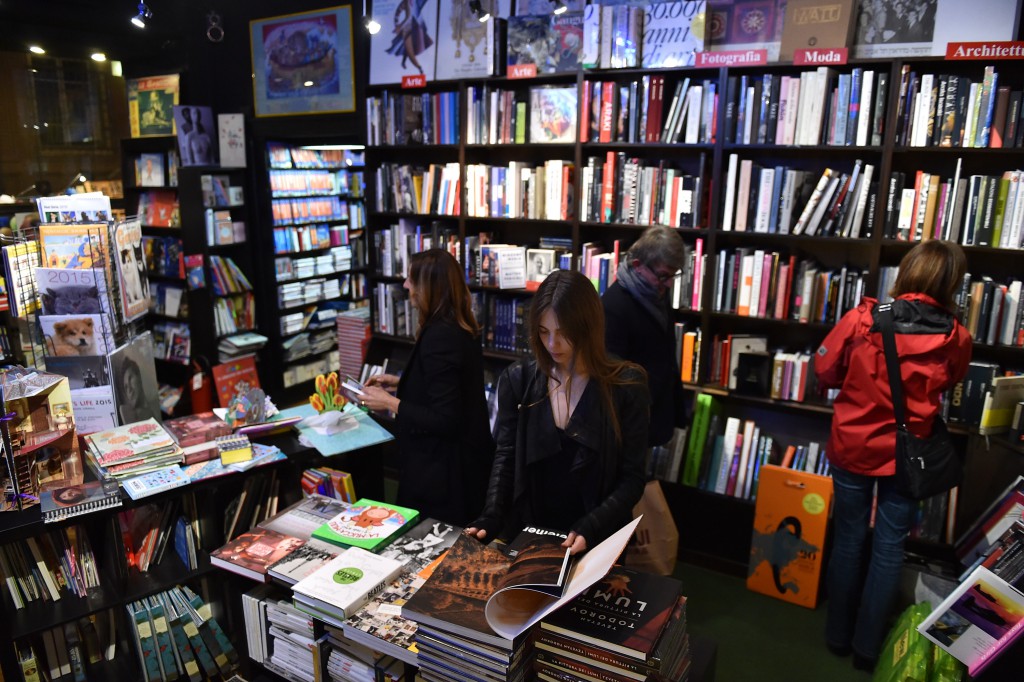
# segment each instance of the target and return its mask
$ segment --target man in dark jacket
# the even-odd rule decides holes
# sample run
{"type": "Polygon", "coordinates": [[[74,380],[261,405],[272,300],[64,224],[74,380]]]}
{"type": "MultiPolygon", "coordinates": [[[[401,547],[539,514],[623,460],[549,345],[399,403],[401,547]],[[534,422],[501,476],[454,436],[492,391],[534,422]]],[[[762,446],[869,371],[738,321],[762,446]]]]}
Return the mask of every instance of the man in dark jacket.
{"type": "Polygon", "coordinates": [[[671,439],[675,427],[686,425],[685,399],[680,377],[679,359],[676,350],[675,332],[667,297],[676,273],[684,266],[687,250],[678,232],[668,227],[656,226],[646,230],[630,249],[617,271],[617,279],[605,292],[602,301],[606,317],[605,337],[608,352],[626,360],[638,363],[646,370],[651,400],[651,418],[648,443],[651,447],[665,444],[671,439]]]}

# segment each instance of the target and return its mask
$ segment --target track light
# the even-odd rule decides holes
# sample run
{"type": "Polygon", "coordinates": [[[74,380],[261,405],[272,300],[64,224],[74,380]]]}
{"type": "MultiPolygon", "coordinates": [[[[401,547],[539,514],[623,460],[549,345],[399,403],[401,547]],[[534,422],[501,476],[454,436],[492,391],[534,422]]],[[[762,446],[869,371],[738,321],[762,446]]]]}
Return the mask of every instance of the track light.
{"type": "Polygon", "coordinates": [[[41,47],[36,45],[29,46],[29,51],[35,54],[39,54],[40,55],[45,54],[45,50],[41,47]]]}
{"type": "Polygon", "coordinates": [[[370,35],[376,35],[381,29],[381,25],[372,15],[367,13],[367,4],[366,0],[363,0],[363,23],[365,28],[370,35]]]}
{"type": "Polygon", "coordinates": [[[61,194],[73,194],[76,192],[75,188],[80,185],[88,181],[88,179],[83,173],[76,173],[74,177],[69,182],[66,187],[62,190],[61,194]]]}
{"type": "Polygon", "coordinates": [[[482,23],[489,21],[492,15],[489,12],[482,8],[480,0],[469,0],[469,7],[477,16],[478,20],[482,23]]]}
{"type": "Polygon", "coordinates": [[[568,9],[567,5],[561,0],[550,0],[555,6],[553,12],[555,15],[559,15],[565,13],[568,9]]]}
{"type": "Polygon", "coordinates": [[[91,59],[97,62],[102,62],[106,61],[106,55],[101,52],[96,52],[91,54],[91,59]]]}
{"type": "Polygon", "coordinates": [[[146,22],[152,18],[152,12],[145,2],[140,2],[137,7],[138,13],[137,15],[131,18],[131,23],[139,28],[146,28],[146,22]]]}

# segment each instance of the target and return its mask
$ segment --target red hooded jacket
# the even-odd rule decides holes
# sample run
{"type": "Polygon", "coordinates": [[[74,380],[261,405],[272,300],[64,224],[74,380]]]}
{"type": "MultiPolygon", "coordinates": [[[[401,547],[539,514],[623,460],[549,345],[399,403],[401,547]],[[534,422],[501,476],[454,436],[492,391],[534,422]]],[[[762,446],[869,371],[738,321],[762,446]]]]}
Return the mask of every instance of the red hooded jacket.
{"type": "MultiPolygon", "coordinates": [[[[874,322],[875,299],[865,297],[857,307],[846,314],[826,337],[818,350],[814,365],[819,382],[825,387],[841,389],[835,401],[831,434],[827,449],[831,464],[853,473],[874,476],[886,476],[895,474],[895,420],[881,334],[874,322]]],[[[952,314],[926,294],[904,294],[894,301],[893,310],[897,352],[899,356],[909,430],[919,436],[928,436],[940,407],[940,395],[965,376],[971,358],[972,340],[969,333],[952,314]]]]}

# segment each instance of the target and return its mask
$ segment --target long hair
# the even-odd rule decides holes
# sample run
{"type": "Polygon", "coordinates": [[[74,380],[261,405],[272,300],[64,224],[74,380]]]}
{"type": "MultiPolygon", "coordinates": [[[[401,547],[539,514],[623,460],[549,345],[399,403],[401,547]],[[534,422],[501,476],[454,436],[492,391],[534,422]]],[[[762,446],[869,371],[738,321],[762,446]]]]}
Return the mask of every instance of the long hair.
{"type": "Polygon", "coordinates": [[[544,345],[540,332],[540,319],[547,310],[553,311],[558,321],[561,333],[572,347],[574,366],[580,366],[597,385],[604,405],[612,423],[617,443],[622,441],[620,427],[612,398],[612,386],[630,383],[639,383],[645,380],[644,370],[638,365],[613,359],[607,355],[605,343],[605,321],[603,308],[592,282],[576,270],[554,270],[543,281],[534,296],[529,314],[529,340],[536,362],[544,375],[557,379],[554,374],[554,362],[544,345]],[[628,378],[626,369],[636,370],[638,379],[628,378]]]}
{"type": "Polygon", "coordinates": [[[433,248],[410,256],[409,264],[409,279],[417,290],[418,308],[420,320],[417,336],[428,322],[435,320],[445,320],[452,321],[475,337],[479,334],[479,328],[471,307],[469,290],[464,281],[462,271],[456,259],[448,252],[439,248],[433,248]]]}
{"type": "Polygon", "coordinates": [[[906,254],[900,262],[898,275],[890,293],[893,298],[910,293],[922,293],[931,297],[948,310],[953,310],[955,293],[960,286],[966,269],[966,259],[963,251],[959,245],[953,242],[940,240],[928,240],[919,243],[906,254]]]}

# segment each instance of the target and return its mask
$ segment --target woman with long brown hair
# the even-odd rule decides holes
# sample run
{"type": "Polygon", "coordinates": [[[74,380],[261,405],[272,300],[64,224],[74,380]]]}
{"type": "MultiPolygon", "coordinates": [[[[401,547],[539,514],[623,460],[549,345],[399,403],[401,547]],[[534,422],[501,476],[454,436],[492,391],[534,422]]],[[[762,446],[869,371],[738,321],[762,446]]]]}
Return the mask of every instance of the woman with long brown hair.
{"type": "Polygon", "coordinates": [[[362,403],[374,410],[386,409],[395,414],[399,455],[399,476],[398,503],[419,510],[422,515],[462,525],[479,513],[495,444],[490,433],[484,389],[481,346],[478,326],[471,309],[469,292],[456,259],[443,249],[432,249],[410,256],[409,273],[404,285],[420,319],[416,341],[402,376],[378,375],[368,380],[362,403]]]}
{"type": "Polygon", "coordinates": [[[600,542],[627,523],[644,490],[643,466],[649,421],[649,396],[643,371],[639,366],[609,358],[606,353],[603,307],[592,283],[579,272],[558,270],[549,274],[533,298],[529,316],[529,331],[533,357],[516,363],[505,371],[498,382],[497,446],[484,512],[465,532],[481,540],[513,537],[526,525],[533,524],[569,532],[565,545],[577,553],[600,542]]]}

